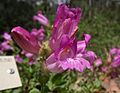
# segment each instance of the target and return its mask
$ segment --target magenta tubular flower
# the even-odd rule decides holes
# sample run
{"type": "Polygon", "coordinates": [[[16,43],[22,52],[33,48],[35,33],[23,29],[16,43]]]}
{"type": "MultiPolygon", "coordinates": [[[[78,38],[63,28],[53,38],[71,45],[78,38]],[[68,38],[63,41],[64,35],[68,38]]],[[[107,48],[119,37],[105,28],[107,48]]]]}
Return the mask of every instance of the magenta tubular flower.
{"type": "Polygon", "coordinates": [[[84,35],[84,40],[80,41],[77,42],[77,52],[80,53],[78,52],[84,53],[86,48],[88,44],[91,39],[91,36],[88,34],[84,34],[83,37],[84,35]]]}
{"type": "Polygon", "coordinates": [[[2,51],[13,50],[13,48],[9,43],[9,41],[5,41],[1,43],[0,47],[2,51]]]}
{"type": "Polygon", "coordinates": [[[111,66],[117,68],[115,67],[119,67],[120,65],[120,49],[118,48],[113,48],[111,49],[109,54],[111,55],[112,61],[111,66]]]}
{"type": "Polygon", "coordinates": [[[97,66],[97,67],[101,65],[102,65],[102,61],[101,58],[99,58],[95,60],[95,66],[97,66]]]}
{"type": "Polygon", "coordinates": [[[91,69],[91,67],[90,62],[86,59],[85,59],[83,55],[84,55],[84,54],[80,52],[78,54],[77,51],[77,42],[75,38],[71,39],[69,39],[67,44],[65,45],[63,46],[65,47],[61,47],[61,49],[55,53],[55,52],[50,55],[46,61],[46,67],[47,67],[49,71],[57,73],[59,73],[69,69],[72,70],[74,69],[79,71],[82,72],[84,72],[82,71],[86,68],[91,69]]]}
{"type": "Polygon", "coordinates": [[[91,36],[88,34],[84,34],[83,37],[84,35],[84,40],[80,41],[77,42],[77,52],[79,55],[80,56],[81,56],[89,61],[89,62],[91,66],[91,70],[92,69],[94,64],[96,65],[94,66],[98,66],[102,64],[102,60],[99,58],[97,56],[93,51],[88,51],[86,50],[87,46],[88,45],[90,40],[91,40],[91,36]]]}
{"type": "Polygon", "coordinates": [[[22,52],[21,50],[21,54],[26,56],[28,59],[28,61],[29,65],[33,65],[33,64],[37,63],[37,59],[36,61],[37,57],[37,56],[31,53],[29,53],[23,50],[22,52]]]}
{"type": "Polygon", "coordinates": [[[65,5],[63,4],[58,7],[55,21],[53,27],[52,36],[49,43],[50,44],[50,48],[53,50],[51,55],[47,58],[46,62],[46,66],[50,72],[60,73],[66,70],[74,70],[74,69],[78,71],[83,72],[84,69],[87,68],[91,70],[92,70],[92,67],[93,63],[97,58],[95,53],[91,51],[87,51],[86,48],[91,38],[91,36],[87,34],[84,34],[84,40],[80,41],[77,41],[75,35],[77,31],[78,27],[78,23],[80,19],[81,15],[81,9],[79,8],[69,8],[65,5]]]}
{"type": "Polygon", "coordinates": [[[61,40],[62,43],[58,44],[59,48],[60,46],[59,51],[58,49],[56,53],[56,51],[51,54],[46,61],[46,67],[47,67],[49,71],[57,73],[60,73],[64,71],[70,69],[68,70],[72,70],[74,69],[78,71],[83,72],[85,68],[87,68],[91,70],[93,69],[93,65],[95,65],[92,63],[97,62],[95,63],[97,66],[103,63],[102,62],[101,60],[97,58],[96,54],[92,51],[87,51],[86,49],[87,45],[89,42],[91,38],[91,36],[87,34],[84,35],[84,40],[80,41],[77,42],[75,38],[76,37],[70,38],[66,35],[63,35],[64,39],[62,39],[61,40]],[[63,41],[64,40],[64,43],[63,41]]]}
{"type": "Polygon", "coordinates": [[[64,71],[64,70],[59,64],[57,61],[57,59],[55,55],[56,54],[52,54],[47,58],[46,62],[46,66],[49,71],[55,73],[60,73],[64,71]]]}
{"type": "Polygon", "coordinates": [[[80,21],[81,15],[82,13],[80,8],[70,8],[68,7],[64,4],[63,4],[59,6],[57,10],[56,16],[53,27],[52,36],[53,37],[55,38],[59,36],[56,36],[59,35],[59,33],[61,33],[60,36],[62,33],[69,33],[69,34],[73,32],[74,34],[74,30],[77,26],[79,21],[80,21]],[[56,35],[54,34],[58,34],[56,35]],[[64,31],[61,31],[62,30],[64,31]]]}
{"type": "Polygon", "coordinates": [[[24,50],[28,52],[32,53],[36,55],[39,53],[40,47],[39,43],[33,35],[32,35],[26,30],[19,26],[18,27],[14,27],[11,32],[14,39],[19,46],[24,50]]]}
{"type": "Polygon", "coordinates": [[[77,25],[80,20],[82,13],[80,8],[70,8],[64,4],[62,4],[58,7],[55,20],[54,27],[58,27],[57,26],[61,24],[59,23],[66,21],[64,20],[70,18],[72,20],[76,21],[77,25]]]}
{"type": "Polygon", "coordinates": [[[87,43],[91,40],[91,36],[89,34],[85,34],[82,36],[84,36],[86,44],[89,44],[87,43]]]}
{"type": "Polygon", "coordinates": [[[14,48],[11,44],[10,42],[12,41],[11,36],[6,32],[2,35],[4,40],[0,45],[0,54],[2,54],[6,51],[10,50],[14,50],[14,48]]]}
{"type": "Polygon", "coordinates": [[[111,65],[113,67],[119,67],[120,65],[120,56],[116,56],[118,57],[115,57],[111,65]]]}
{"type": "Polygon", "coordinates": [[[9,41],[13,40],[11,39],[11,35],[6,32],[3,34],[3,38],[8,41],[9,41]]]}
{"type": "Polygon", "coordinates": [[[34,16],[33,15],[33,20],[36,20],[43,25],[48,26],[49,26],[49,22],[47,18],[43,15],[41,11],[38,11],[38,14],[34,16]]]}
{"type": "Polygon", "coordinates": [[[34,35],[38,41],[42,41],[44,39],[45,35],[45,33],[44,35],[45,31],[43,27],[41,27],[41,28],[37,30],[36,28],[32,29],[31,35],[34,35]]]}
{"type": "Polygon", "coordinates": [[[115,55],[112,63],[111,66],[114,67],[119,67],[120,65],[120,55],[117,55],[116,57],[115,55]]]}
{"type": "Polygon", "coordinates": [[[23,63],[24,61],[20,56],[18,53],[15,57],[16,61],[19,63],[23,63]]]}
{"type": "Polygon", "coordinates": [[[21,54],[27,56],[25,57],[30,58],[34,56],[34,54],[26,52],[27,51],[22,50],[21,53],[21,54]]]}
{"type": "Polygon", "coordinates": [[[92,65],[92,61],[93,63],[97,57],[97,55],[92,51],[87,51],[85,55],[84,56],[90,60],[90,61],[92,65]]]}
{"type": "Polygon", "coordinates": [[[110,55],[120,55],[120,49],[118,48],[112,48],[110,51],[110,55]]]}
{"type": "Polygon", "coordinates": [[[67,19],[63,22],[61,26],[53,30],[55,31],[52,33],[52,36],[50,40],[50,46],[54,52],[57,48],[58,49],[61,47],[59,47],[61,42],[65,42],[66,40],[65,41],[65,37],[68,37],[66,39],[69,38],[69,39],[74,37],[77,31],[77,27],[78,28],[75,21],[73,21],[69,18],[70,19],[67,19]]]}
{"type": "Polygon", "coordinates": [[[61,43],[61,39],[65,38],[64,37],[63,35],[66,35],[69,39],[72,38],[73,38],[73,37],[76,32],[78,27],[77,26],[81,16],[81,9],[79,8],[70,8],[63,4],[59,6],[57,10],[55,21],[53,27],[52,36],[50,40],[50,47],[51,47],[53,51],[57,51],[55,50],[60,48],[59,46],[61,43]]]}
{"type": "Polygon", "coordinates": [[[120,66],[120,48],[112,48],[110,51],[110,53],[112,60],[111,66],[116,68],[120,66]]]}

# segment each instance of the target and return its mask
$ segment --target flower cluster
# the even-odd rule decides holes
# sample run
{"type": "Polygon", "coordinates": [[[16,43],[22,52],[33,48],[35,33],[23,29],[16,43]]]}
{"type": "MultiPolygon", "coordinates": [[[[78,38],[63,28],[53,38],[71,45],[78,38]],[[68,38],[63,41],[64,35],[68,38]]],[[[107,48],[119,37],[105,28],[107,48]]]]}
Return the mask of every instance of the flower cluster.
{"type": "Polygon", "coordinates": [[[72,70],[77,70],[81,72],[83,72],[84,69],[87,68],[92,70],[93,63],[96,61],[96,63],[101,63],[101,62],[100,58],[98,61],[96,54],[92,51],[87,51],[86,48],[91,38],[91,36],[87,34],[84,34],[84,40],[80,41],[77,40],[76,35],[78,27],[78,23],[81,17],[81,15],[82,13],[80,8],[69,8],[65,5],[60,5],[58,8],[55,21],[53,27],[52,35],[50,39],[50,46],[53,52],[52,53],[48,58],[46,61],[46,65],[48,69],[52,72],[54,72],[59,73],[69,69],[72,70]]]}
{"type": "Polygon", "coordinates": [[[120,70],[119,71],[120,63],[120,48],[114,48],[110,49],[110,50],[107,54],[107,60],[105,64],[103,64],[103,66],[101,68],[102,72],[104,72],[109,75],[113,78],[115,78],[119,76],[120,70]]]}
{"type": "MultiPolygon", "coordinates": [[[[19,54],[15,57],[17,62],[22,63],[23,61],[23,60],[20,56],[21,55],[25,55],[28,59],[29,57],[29,63],[30,65],[36,62],[36,59],[39,53],[41,46],[41,44],[43,40],[45,35],[45,31],[42,25],[39,29],[35,28],[32,29],[31,32],[30,32],[23,28],[19,26],[16,27],[14,27],[11,31],[11,33],[14,39],[17,43],[17,44],[24,50],[20,52],[20,55],[19,54]]],[[[39,10],[38,15],[33,16],[33,20],[36,21],[36,20],[40,22],[41,24],[45,26],[49,26],[49,22],[47,18],[43,15],[42,14],[41,10],[40,12],[39,10]]]]}
{"type": "Polygon", "coordinates": [[[42,11],[38,11],[38,14],[34,16],[33,15],[33,20],[37,21],[43,25],[45,26],[49,26],[49,22],[47,18],[42,14],[42,11]]]}
{"type": "MultiPolygon", "coordinates": [[[[89,34],[84,34],[84,39],[80,41],[81,40],[77,40],[76,35],[76,34],[78,30],[78,24],[80,20],[82,13],[81,9],[79,8],[70,8],[67,6],[63,4],[58,7],[55,20],[53,25],[52,32],[49,42],[49,48],[51,49],[51,53],[49,57],[46,60],[45,65],[50,72],[60,73],[66,70],[74,70],[74,69],[78,71],[83,72],[84,69],[87,68],[92,70],[93,68],[94,62],[96,66],[100,65],[102,63],[101,59],[98,59],[97,55],[92,51],[90,51],[86,50],[86,48],[89,44],[91,37],[89,34]]],[[[43,45],[41,41],[42,39],[43,41],[44,33],[44,29],[42,28],[38,30],[37,29],[33,29],[31,33],[21,27],[17,26],[19,27],[14,27],[11,32],[13,37],[19,46],[25,51],[31,53],[35,56],[38,56],[39,58],[39,54],[41,54],[42,46],[43,45]]],[[[50,26],[48,20],[39,10],[38,15],[34,16],[33,19],[38,21],[43,25],[47,27],[50,26]]],[[[40,55],[40,57],[43,57],[44,55],[40,55]]]]}
{"type": "Polygon", "coordinates": [[[110,53],[112,60],[111,66],[117,68],[115,67],[119,67],[120,65],[120,49],[118,48],[112,48],[110,51],[110,53]]]}
{"type": "Polygon", "coordinates": [[[0,45],[0,54],[3,54],[5,51],[12,50],[14,49],[11,44],[12,42],[11,36],[6,32],[3,34],[3,38],[4,40],[0,45]]]}
{"type": "MultiPolygon", "coordinates": [[[[32,64],[36,62],[36,58],[39,53],[39,50],[41,46],[41,43],[44,37],[44,28],[42,27],[39,29],[33,28],[30,34],[27,30],[26,30],[23,28],[19,26],[18,27],[14,27],[11,32],[12,32],[12,35],[14,39],[17,43],[17,44],[24,50],[19,54],[24,55],[28,58],[29,58],[29,64],[32,64]]],[[[20,57],[19,55],[16,55],[17,61],[20,63],[24,61],[20,58],[20,57]]]]}

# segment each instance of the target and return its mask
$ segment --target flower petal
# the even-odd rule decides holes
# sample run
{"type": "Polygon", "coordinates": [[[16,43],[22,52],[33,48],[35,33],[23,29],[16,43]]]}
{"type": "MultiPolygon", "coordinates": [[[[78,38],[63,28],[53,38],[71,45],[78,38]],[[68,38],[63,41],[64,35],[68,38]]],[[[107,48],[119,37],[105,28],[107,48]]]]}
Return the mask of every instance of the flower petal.
{"type": "Polygon", "coordinates": [[[40,12],[38,12],[38,15],[33,16],[33,19],[36,20],[43,25],[48,26],[49,26],[49,22],[47,18],[40,12]]]}
{"type": "Polygon", "coordinates": [[[59,63],[58,63],[54,54],[52,54],[47,58],[46,62],[46,66],[47,68],[50,72],[59,73],[60,73],[64,71],[59,65],[59,63]]]}
{"type": "Polygon", "coordinates": [[[24,50],[31,53],[36,54],[40,53],[39,52],[40,46],[38,43],[38,42],[35,37],[28,32],[24,29],[21,27],[17,27],[13,28],[11,32],[12,32],[12,35],[17,44],[24,50]]]}

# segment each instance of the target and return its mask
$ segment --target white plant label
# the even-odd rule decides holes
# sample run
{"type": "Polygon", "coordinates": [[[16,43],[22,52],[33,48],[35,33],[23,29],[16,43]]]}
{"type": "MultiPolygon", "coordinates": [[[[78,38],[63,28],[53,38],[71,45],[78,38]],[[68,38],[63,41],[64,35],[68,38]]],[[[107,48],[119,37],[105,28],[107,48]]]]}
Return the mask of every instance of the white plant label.
{"type": "Polygon", "coordinates": [[[0,56],[0,90],[5,90],[10,88],[14,88],[22,86],[22,85],[18,71],[14,56],[0,56]]]}

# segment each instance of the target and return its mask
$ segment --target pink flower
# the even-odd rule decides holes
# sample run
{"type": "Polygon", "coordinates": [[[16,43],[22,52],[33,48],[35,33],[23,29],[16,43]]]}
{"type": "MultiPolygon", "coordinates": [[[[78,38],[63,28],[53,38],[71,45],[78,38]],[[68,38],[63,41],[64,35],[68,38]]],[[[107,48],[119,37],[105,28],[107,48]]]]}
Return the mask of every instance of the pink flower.
{"type": "Polygon", "coordinates": [[[26,51],[25,56],[28,58],[30,58],[34,56],[32,53],[27,53],[26,51]]]}
{"type": "Polygon", "coordinates": [[[91,36],[88,34],[87,34],[82,35],[86,38],[85,39],[86,44],[91,40],[91,36]]]}
{"type": "Polygon", "coordinates": [[[85,40],[79,41],[77,43],[77,52],[79,52],[83,53],[85,50],[88,44],[91,39],[91,36],[89,34],[85,34],[83,35],[84,39],[85,40]]]}
{"type": "Polygon", "coordinates": [[[66,70],[74,70],[74,69],[78,71],[83,72],[84,69],[87,68],[92,70],[92,67],[93,63],[97,58],[96,54],[95,53],[91,51],[87,51],[86,48],[91,38],[91,36],[87,34],[84,34],[84,40],[80,41],[77,41],[76,38],[75,34],[76,34],[78,27],[79,26],[77,26],[81,16],[81,9],[79,8],[69,8],[65,5],[60,5],[57,10],[56,18],[53,27],[52,36],[49,43],[51,48],[53,51],[53,53],[47,58],[46,62],[46,66],[50,72],[60,73],[66,70]]]}
{"type": "Polygon", "coordinates": [[[120,49],[118,48],[113,48],[111,49],[109,54],[114,55],[120,55],[120,49]]]}
{"type": "MultiPolygon", "coordinates": [[[[46,67],[47,67],[49,71],[57,73],[59,73],[69,69],[72,70],[74,69],[78,71],[83,72],[84,69],[87,68],[92,70],[92,66],[91,62],[93,63],[97,58],[95,54],[93,53],[95,52],[89,51],[86,50],[86,45],[84,45],[81,43],[83,45],[82,50],[83,51],[78,50],[80,51],[76,50],[79,49],[77,44],[78,44],[75,38],[72,38],[68,40],[66,44],[62,44],[59,46],[64,45],[58,50],[60,51],[54,52],[50,55],[46,61],[46,67]]],[[[86,44],[85,42],[84,44],[86,44]]],[[[80,44],[79,45],[80,47],[80,44]]]]}
{"type": "Polygon", "coordinates": [[[61,25],[56,28],[53,28],[53,31],[52,36],[50,40],[50,46],[54,52],[57,48],[58,49],[60,42],[62,39],[62,42],[65,42],[65,38],[67,40],[69,38],[73,38],[74,37],[76,33],[78,28],[75,21],[73,21],[69,18],[70,19],[66,19],[61,25]],[[58,47],[56,47],[57,45],[58,47]]]}
{"type": "Polygon", "coordinates": [[[102,67],[101,70],[106,73],[109,71],[108,67],[102,67]]]}
{"type": "Polygon", "coordinates": [[[93,69],[93,65],[95,64],[92,64],[96,62],[97,66],[99,63],[100,65],[102,61],[99,59],[98,59],[96,54],[92,51],[87,51],[86,48],[91,38],[92,37],[88,34],[84,34],[84,40],[80,41],[77,41],[75,36],[69,37],[68,32],[67,34],[63,34],[61,35],[61,39],[58,39],[58,42],[57,40],[55,45],[54,43],[53,46],[55,51],[47,58],[46,63],[46,67],[47,67],[49,71],[57,73],[60,73],[64,71],[69,69],[70,70],[74,70],[74,69],[78,71],[82,72],[87,68],[91,70],[93,69]]]}
{"type": "Polygon", "coordinates": [[[55,51],[55,50],[60,48],[61,41],[62,42],[66,42],[66,40],[67,40],[74,37],[74,36],[77,31],[78,26],[77,26],[81,16],[81,9],[79,8],[70,8],[63,4],[59,6],[57,10],[55,21],[53,27],[52,36],[50,40],[50,46],[53,51],[55,51]],[[61,39],[66,39],[65,41],[61,39]]]}
{"type": "Polygon", "coordinates": [[[102,65],[102,61],[100,57],[99,59],[95,60],[94,64],[95,62],[95,66],[99,66],[102,65]]]}
{"type": "Polygon", "coordinates": [[[97,55],[92,51],[87,51],[84,56],[84,57],[88,58],[91,64],[94,64],[91,62],[94,62],[97,57],[97,55]]]}
{"type": "Polygon", "coordinates": [[[120,66],[120,49],[118,48],[113,48],[110,50],[110,54],[109,52],[111,59],[112,57],[112,61],[111,66],[115,68],[120,66]]]}
{"type": "Polygon", "coordinates": [[[26,56],[27,57],[29,61],[28,60],[29,65],[35,64],[37,62],[36,58],[37,60],[37,56],[31,53],[29,53],[23,50],[21,53],[21,54],[26,56]]]}
{"type": "Polygon", "coordinates": [[[58,73],[60,73],[64,71],[62,67],[61,67],[57,61],[56,63],[57,59],[57,57],[56,59],[55,54],[51,54],[47,59],[46,61],[46,65],[47,69],[51,72],[58,73]]]}
{"type": "Polygon", "coordinates": [[[34,35],[38,41],[42,41],[44,39],[45,33],[44,35],[45,31],[43,27],[41,27],[41,28],[37,30],[36,28],[32,29],[31,35],[34,35]]]}
{"type": "Polygon", "coordinates": [[[10,42],[12,41],[11,37],[6,31],[3,35],[3,37],[4,41],[0,44],[0,54],[2,54],[6,51],[10,50],[14,50],[14,49],[10,42]]]}
{"type": "Polygon", "coordinates": [[[115,57],[114,55],[113,61],[111,65],[113,67],[119,67],[120,65],[120,55],[116,55],[115,57]]]}
{"type": "Polygon", "coordinates": [[[35,36],[31,35],[28,31],[23,28],[19,26],[18,27],[14,27],[11,32],[13,37],[16,42],[22,49],[26,51],[37,55],[38,54],[40,49],[40,45],[38,41],[36,40],[35,36]]]}
{"type": "Polygon", "coordinates": [[[6,31],[3,35],[3,38],[8,41],[9,41],[13,40],[11,39],[11,35],[9,35],[6,31]]]}
{"type": "Polygon", "coordinates": [[[15,57],[15,58],[18,63],[22,63],[24,61],[20,56],[18,53],[15,57]]]}
{"type": "Polygon", "coordinates": [[[49,26],[49,22],[47,18],[43,15],[41,11],[38,11],[38,14],[34,16],[33,15],[33,20],[36,20],[43,25],[48,26],[49,26]]]}
{"type": "Polygon", "coordinates": [[[65,21],[66,19],[70,18],[72,20],[76,21],[77,25],[80,20],[82,13],[81,9],[79,8],[70,8],[64,4],[62,4],[60,5],[59,6],[57,10],[56,16],[54,24],[54,27],[58,27],[56,26],[60,25],[60,23],[65,21]]]}
{"type": "Polygon", "coordinates": [[[11,50],[13,50],[13,48],[9,43],[9,41],[5,41],[1,43],[0,47],[2,51],[11,50]]]}

